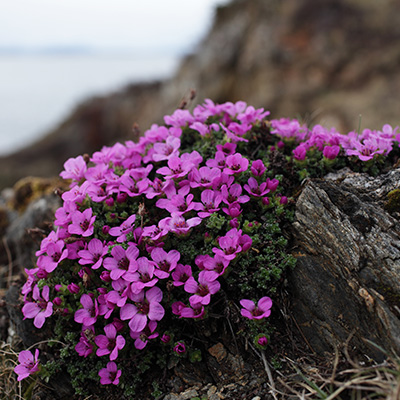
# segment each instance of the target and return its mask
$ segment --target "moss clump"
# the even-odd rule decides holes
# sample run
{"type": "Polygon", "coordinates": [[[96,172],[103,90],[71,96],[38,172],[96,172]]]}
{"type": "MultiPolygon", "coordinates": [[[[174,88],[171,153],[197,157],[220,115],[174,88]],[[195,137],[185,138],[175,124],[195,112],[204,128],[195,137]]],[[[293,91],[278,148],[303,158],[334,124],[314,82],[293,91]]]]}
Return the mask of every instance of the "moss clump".
{"type": "Polygon", "coordinates": [[[384,207],[387,211],[391,213],[398,212],[400,211],[400,189],[395,189],[391,191],[390,191],[387,196],[388,199],[384,206],[384,207]]]}

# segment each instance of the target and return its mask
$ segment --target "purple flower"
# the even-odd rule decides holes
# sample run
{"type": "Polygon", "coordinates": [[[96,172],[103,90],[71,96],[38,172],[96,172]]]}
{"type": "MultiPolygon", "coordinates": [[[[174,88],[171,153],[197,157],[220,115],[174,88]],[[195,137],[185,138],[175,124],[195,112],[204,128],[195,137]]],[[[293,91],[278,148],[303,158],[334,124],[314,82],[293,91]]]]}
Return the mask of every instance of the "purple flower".
{"type": "Polygon", "coordinates": [[[68,243],[67,242],[66,247],[68,251],[68,257],[66,257],[70,260],[74,260],[79,259],[79,257],[78,252],[87,248],[86,242],[85,242],[81,240],[77,240],[72,243],[68,243]]]}
{"type": "Polygon", "coordinates": [[[279,180],[274,178],[275,179],[270,180],[270,178],[267,178],[266,182],[267,184],[267,186],[270,191],[270,192],[274,192],[277,188],[279,184],[279,180]]]}
{"type": "Polygon", "coordinates": [[[18,359],[19,363],[14,369],[14,371],[18,376],[17,380],[20,381],[24,379],[38,371],[39,371],[39,362],[38,358],[39,354],[39,350],[36,348],[34,356],[29,350],[24,350],[19,353],[18,359]]]}
{"type": "Polygon", "coordinates": [[[126,281],[132,282],[133,278],[133,274],[137,271],[138,266],[136,260],[139,254],[138,248],[134,245],[130,245],[126,251],[122,246],[117,245],[112,248],[111,253],[111,257],[105,258],[103,264],[105,269],[110,270],[110,276],[112,280],[116,280],[122,277],[126,281]]]}
{"type": "Polygon", "coordinates": [[[168,217],[161,221],[160,220],[160,227],[166,227],[172,232],[178,235],[184,235],[188,234],[191,228],[198,225],[202,222],[202,219],[198,217],[194,217],[186,220],[181,216],[173,213],[171,217],[168,217]]]}
{"type": "Polygon", "coordinates": [[[95,202],[101,202],[107,199],[108,194],[105,188],[104,187],[94,183],[89,183],[86,189],[86,192],[91,199],[95,202]]]}
{"type": "Polygon", "coordinates": [[[238,231],[235,227],[228,232],[226,236],[220,237],[218,241],[220,249],[214,247],[212,250],[216,255],[219,255],[229,261],[234,260],[235,256],[243,250],[239,244],[239,238],[241,235],[241,230],[238,231]]]}
{"type": "MultiPolygon", "coordinates": [[[[219,275],[223,275],[225,271],[229,265],[229,260],[228,260],[220,255],[215,254],[214,258],[208,255],[207,254],[203,260],[203,265],[204,269],[215,272],[219,275]]],[[[195,261],[196,262],[197,258],[202,256],[198,256],[195,261]]]]}
{"type": "Polygon", "coordinates": [[[177,179],[182,178],[188,174],[195,165],[190,162],[186,162],[178,156],[172,156],[168,161],[168,167],[163,167],[159,168],[156,172],[160,174],[165,176],[166,179],[177,179]]]}
{"type": "Polygon", "coordinates": [[[79,182],[84,176],[87,169],[87,165],[82,156],[79,156],[75,158],[71,158],[64,163],[64,168],[65,170],[60,173],[60,176],[64,179],[71,179],[75,181],[75,182],[79,182]]]}
{"type": "Polygon", "coordinates": [[[217,167],[212,168],[205,166],[198,169],[195,168],[189,173],[188,178],[190,182],[190,187],[193,188],[200,187],[204,188],[211,187],[214,179],[218,178],[221,174],[221,170],[217,167]]]}
{"type": "Polygon", "coordinates": [[[281,205],[284,205],[288,203],[288,198],[285,196],[281,196],[279,202],[281,205]]]}
{"type": "Polygon", "coordinates": [[[146,192],[145,196],[147,197],[145,198],[151,199],[157,196],[160,196],[165,195],[169,198],[174,194],[176,194],[176,190],[174,181],[172,180],[163,181],[159,178],[155,178],[153,182],[151,180],[149,183],[149,187],[146,192]]]}
{"type": "Polygon", "coordinates": [[[203,123],[197,121],[197,122],[192,123],[190,126],[191,129],[195,130],[200,133],[201,136],[204,136],[210,133],[210,128],[207,124],[203,124],[203,123]]]}
{"type": "MultiPolygon", "coordinates": [[[[89,355],[93,352],[93,346],[89,341],[87,337],[84,333],[81,333],[80,341],[76,344],[75,349],[79,356],[87,358],[86,357],[89,355]]],[[[89,332],[91,332],[90,329],[89,332]]]]}
{"type": "Polygon", "coordinates": [[[92,264],[92,269],[97,269],[101,266],[103,261],[103,257],[108,253],[108,247],[104,245],[102,241],[98,239],[94,238],[89,242],[87,250],[80,250],[77,255],[80,257],[79,262],[80,265],[92,264]]]}
{"type": "Polygon", "coordinates": [[[235,180],[234,176],[231,176],[224,173],[222,173],[220,177],[216,178],[213,182],[213,184],[212,189],[217,192],[221,192],[223,186],[225,186],[228,188],[230,188],[234,182],[235,180]]]}
{"type": "Polygon", "coordinates": [[[126,193],[129,197],[134,197],[139,196],[145,193],[149,185],[150,180],[146,179],[135,180],[127,173],[125,173],[120,179],[119,191],[126,193]]]}
{"type": "Polygon", "coordinates": [[[180,194],[176,194],[171,197],[171,199],[160,199],[156,202],[156,206],[160,208],[165,209],[170,212],[180,216],[198,207],[199,203],[193,202],[194,195],[189,193],[186,197],[180,194]]]}
{"type": "Polygon", "coordinates": [[[257,197],[261,197],[266,195],[270,191],[268,187],[267,182],[264,182],[259,185],[257,181],[253,176],[248,179],[248,183],[244,185],[244,189],[251,195],[257,197]]]}
{"type": "Polygon", "coordinates": [[[137,271],[132,274],[132,278],[129,279],[130,282],[132,282],[130,286],[132,293],[137,294],[143,291],[143,289],[148,288],[155,286],[158,281],[157,276],[154,276],[155,268],[155,263],[150,261],[145,257],[140,257],[137,261],[137,271]]]}
{"type": "Polygon", "coordinates": [[[228,126],[229,127],[225,127],[223,124],[219,124],[225,132],[228,139],[234,143],[242,141],[243,142],[248,142],[248,139],[243,138],[243,137],[246,133],[250,131],[251,127],[251,125],[247,124],[239,124],[235,122],[231,122],[228,126]]]}
{"type": "Polygon", "coordinates": [[[179,301],[173,303],[171,307],[172,311],[173,314],[178,316],[181,318],[187,318],[198,319],[202,318],[205,314],[205,309],[203,305],[199,303],[198,304],[191,307],[186,306],[185,304],[179,301]]]}
{"type": "Polygon", "coordinates": [[[363,132],[364,139],[362,141],[358,140],[353,140],[352,142],[353,148],[349,148],[345,151],[347,155],[356,155],[362,161],[367,161],[373,158],[377,154],[387,154],[391,151],[392,147],[392,141],[384,138],[381,138],[375,135],[371,134],[366,129],[363,132]]]}
{"type": "Polygon", "coordinates": [[[105,335],[99,335],[95,337],[95,342],[98,347],[97,352],[96,350],[96,355],[101,356],[110,354],[110,361],[114,361],[118,356],[118,351],[122,349],[125,345],[125,338],[121,335],[117,335],[117,330],[113,324],[109,324],[104,327],[105,335]]]}
{"type": "Polygon", "coordinates": [[[200,303],[196,304],[194,304],[189,307],[185,306],[181,308],[179,316],[182,318],[200,319],[204,317],[205,313],[205,307],[200,303]]]}
{"type": "Polygon", "coordinates": [[[108,165],[103,164],[99,164],[92,167],[88,168],[85,174],[85,176],[86,180],[97,185],[103,185],[106,181],[106,175],[108,171],[109,173],[109,169],[108,165]]]}
{"type": "Polygon", "coordinates": [[[192,270],[190,265],[188,265],[178,264],[176,268],[172,273],[173,283],[174,286],[180,286],[184,285],[187,280],[192,276],[192,270]]]}
{"type": "Polygon", "coordinates": [[[131,232],[133,231],[136,219],[136,214],[134,214],[129,217],[118,227],[114,227],[110,228],[109,233],[112,236],[117,237],[117,242],[121,243],[125,241],[126,241],[126,235],[131,232]]]}
{"type": "Polygon", "coordinates": [[[224,169],[226,165],[226,154],[222,151],[217,151],[214,157],[214,159],[210,159],[206,161],[206,165],[211,168],[215,167],[220,169],[224,169]]]}
{"type": "Polygon", "coordinates": [[[184,303],[180,301],[176,301],[178,302],[174,302],[171,306],[172,313],[175,315],[181,316],[181,311],[186,307],[184,303]]]}
{"type": "Polygon", "coordinates": [[[72,224],[68,226],[68,233],[73,234],[81,235],[85,237],[92,236],[94,229],[93,225],[96,218],[96,216],[92,216],[92,208],[89,208],[81,212],[77,210],[73,212],[71,216],[72,224]]]}
{"type": "Polygon", "coordinates": [[[125,192],[118,192],[117,197],[116,199],[119,204],[122,204],[126,202],[128,198],[128,194],[125,192]]]}
{"type": "Polygon", "coordinates": [[[235,153],[237,145],[234,143],[228,142],[223,145],[220,144],[216,145],[216,147],[217,151],[221,151],[222,152],[227,156],[235,153]]]}
{"type": "Polygon", "coordinates": [[[194,118],[190,113],[188,110],[177,109],[174,112],[171,116],[164,116],[164,120],[166,124],[175,127],[181,127],[185,126],[194,122],[194,118]]]}
{"type": "Polygon", "coordinates": [[[142,236],[149,239],[154,242],[159,241],[160,241],[167,235],[169,231],[169,227],[166,224],[164,220],[160,227],[160,220],[158,226],[154,225],[144,227],[143,230],[142,236]]]}
{"type": "Polygon", "coordinates": [[[340,146],[336,145],[332,145],[334,146],[325,146],[323,150],[323,156],[328,159],[332,160],[336,158],[340,151],[340,146]]]}
{"type": "Polygon", "coordinates": [[[236,221],[231,222],[230,220],[230,225],[234,225],[234,227],[237,227],[237,218],[242,212],[242,210],[240,204],[237,202],[233,202],[235,203],[229,204],[228,208],[223,208],[222,210],[228,215],[236,221]]]}
{"type": "Polygon", "coordinates": [[[179,355],[182,355],[186,353],[186,347],[184,343],[182,342],[177,342],[173,348],[173,351],[179,355]]]}
{"type": "Polygon", "coordinates": [[[307,149],[306,145],[302,143],[293,150],[293,155],[296,160],[301,161],[305,159],[306,155],[307,149]]]}
{"type": "Polygon", "coordinates": [[[72,294],[75,294],[79,293],[80,289],[80,287],[76,284],[72,282],[73,283],[68,284],[67,287],[68,291],[72,294]]]}
{"type": "MultiPolygon", "coordinates": [[[[58,231],[51,231],[48,236],[43,239],[40,245],[40,250],[39,250],[34,254],[37,256],[39,256],[44,254],[47,252],[47,248],[50,243],[55,243],[60,239],[59,235],[60,231],[58,227],[57,230],[58,231]]],[[[58,209],[56,212],[57,213],[58,209]]]]}
{"type": "Polygon", "coordinates": [[[242,195],[242,187],[239,183],[235,183],[228,188],[226,185],[222,186],[221,190],[222,200],[225,204],[232,204],[236,202],[241,203],[245,203],[249,201],[250,197],[246,195],[242,195]]]}
{"type": "Polygon", "coordinates": [[[136,339],[135,340],[134,344],[136,349],[142,350],[147,344],[148,340],[158,337],[159,334],[156,332],[154,332],[158,324],[154,321],[149,321],[145,328],[140,332],[136,332],[130,331],[130,335],[132,339],[136,339]]]}
{"type": "Polygon", "coordinates": [[[158,142],[153,145],[154,152],[152,155],[154,161],[157,162],[170,159],[172,157],[179,155],[179,150],[181,143],[180,139],[176,137],[172,136],[167,136],[165,143],[158,142]]]}
{"type": "Polygon", "coordinates": [[[198,304],[207,305],[210,303],[211,295],[219,291],[220,287],[220,283],[216,279],[219,275],[213,271],[200,271],[198,279],[198,283],[192,276],[187,280],[184,286],[185,291],[193,294],[189,299],[191,305],[194,306],[198,304]]]}
{"type": "Polygon", "coordinates": [[[219,204],[221,203],[222,199],[222,195],[215,191],[213,190],[207,189],[201,192],[201,204],[202,208],[199,208],[198,216],[201,218],[205,218],[218,211],[219,209],[219,204]]]}
{"type": "Polygon", "coordinates": [[[97,300],[93,300],[91,296],[87,294],[83,294],[81,297],[80,302],[82,304],[83,308],[76,311],[74,317],[75,322],[82,324],[86,327],[90,327],[90,326],[94,325],[97,320],[99,313],[98,305],[97,300]]]}
{"type": "Polygon", "coordinates": [[[179,251],[175,250],[170,250],[168,253],[161,248],[155,247],[151,253],[151,257],[157,265],[157,267],[154,273],[158,278],[163,279],[168,278],[170,274],[176,267],[181,255],[180,255],[179,251]]]}
{"type": "Polygon", "coordinates": [[[120,311],[120,316],[121,320],[130,320],[128,324],[132,332],[141,332],[145,327],[148,320],[153,321],[158,321],[162,319],[165,313],[164,308],[160,305],[163,295],[161,289],[157,287],[153,287],[146,292],[143,291],[133,297],[134,304],[128,303],[123,306],[120,311]]]}
{"type": "Polygon", "coordinates": [[[271,120],[271,134],[277,134],[282,137],[285,138],[298,137],[301,131],[304,129],[296,119],[290,120],[286,118],[282,118],[278,120],[271,120]]]}
{"type": "Polygon", "coordinates": [[[171,340],[172,338],[170,334],[166,333],[164,333],[161,338],[160,340],[165,344],[168,344],[171,340]]]}
{"type": "Polygon", "coordinates": [[[241,314],[245,317],[251,319],[255,319],[257,320],[268,317],[271,313],[272,301],[269,297],[262,297],[258,302],[256,307],[254,302],[250,300],[244,299],[240,300],[240,304],[242,305],[241,314]]]}
{"type": "Polygon", "coordinates": [[[268,340],[266,336],[264,335],[260,336],[259,336],[257,340],[257,344],[261,347],[266,347],[268,343],[268,340]]]}
{"type": "Polygon", "coordinates": [[[22,308],[22,312],[24,316],[24,319],[29,318],[29,319],[34,318],[34,326],[39,329],[43,326],[46,318],[53,314],[53,303],[49,301],[49,286],[44,286],[41,295],[39,287],[35,285],[32,296],[34,302],[26,302],[22,308]]]}
{"type": "Polygon", "coordinates": [[[256,109],[252,106],[248,106],[245,110],[237,115],[237,119],[243,123],[255,123],[256,121],[260,121],[270,114],[270,111],[264,111],[264,108],[256,109]]]}
{"type": "Polygon", "coordinates": [[[42,250],[46,252],[46,255],[40,255],[37,262],[38,267],[45,270],[47,273],[51,273],[56,269],[60,262],[68,257],[68,251],[65,247],[65,242],[62,240],[58,240],[54,243],[50,241],[44,249],[42,250]]]}
{"type": "Polygon", "coordinates": [[[101,379],[100,378],[100,383],[104,385],[109,384],[119,385],[119,379],[122,373],[120,369],[118,371],[116,363],[110,361],[109,363],[108,361],[106,368],[101,369],[98,373],[101,379]]]}
{"type": "Polygon", "coordinates": [[[263,174],[266,170],[266,168],[262,160],[258,159],[260,160],[256,160],[252,163],[251,170],[252,174],[259,177],[263,175],[263,174]]]}
{"type": "Polygon", "coordinates": [[[244,157],[239,153],[235,153],[235,154],[227,156],[224,171],[225,174],[230,175],[237,174],[239,173],[247,170],[249,164],[249,160],[245,157],[244,157]]]}

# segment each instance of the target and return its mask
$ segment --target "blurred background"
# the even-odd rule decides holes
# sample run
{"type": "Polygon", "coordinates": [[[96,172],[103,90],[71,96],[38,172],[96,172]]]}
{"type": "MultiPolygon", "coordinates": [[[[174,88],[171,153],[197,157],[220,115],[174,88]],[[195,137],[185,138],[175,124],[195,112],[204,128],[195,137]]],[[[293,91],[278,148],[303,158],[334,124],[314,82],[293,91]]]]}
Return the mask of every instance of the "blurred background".
{"type": "Polygon", "coordinates": [[[162,123],[163,115],[172,113],[193,88],[198,93],[193,105],[209,97],[216,102],[244,100],[250,104],[270,110],[272,118],[296,117],[309,124],[321,123],[328,127],[334,126],[344,133],[358,128],[360,121],[362,128],[380,129],[384,123],[399,125],[400,97],[400,3],[396,0],[284,0],[206,0],[198,1],[176,0],[167,1],[155,0],[146,1],[116,0],[111,3],[104,0],[34,0],[0,0],[2,11],[0,17],[0,188],[13,185],[15,181],[27,175],[46,176],[58,175],[66,159],[84,153],[91,153],[118,140],[133,139],[153,123],[162,123]]]}
{"type": "Polygon", "coordinates": [[[19,0],[13,1],[1,0],[0,37],[0,156],[21,148],[37,139],[68,115],[77,103],[93,95],[103,95],[132,82],[146,81],[170,77],[175,72],[180,58],[192,50],[211,25],[216,4],[226,4],[227,0],[205,0],[193,2],[182,0],[163,1],[153,0],[144,2],[127,0],[106,1],[84,0],[53,1],[49,0],[19,0]]]}

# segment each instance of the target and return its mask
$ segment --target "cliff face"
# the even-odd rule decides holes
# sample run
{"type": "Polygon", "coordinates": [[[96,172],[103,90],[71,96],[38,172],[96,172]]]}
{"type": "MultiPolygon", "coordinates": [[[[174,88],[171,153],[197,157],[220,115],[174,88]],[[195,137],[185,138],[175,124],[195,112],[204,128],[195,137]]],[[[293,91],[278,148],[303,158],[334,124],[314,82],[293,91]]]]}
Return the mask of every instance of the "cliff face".
{"type": "Polygon", "coordinates": [[[308,121],[336,125],[339,129],[350,130],[358,127],[359,114],[362,114],[362,127],[379,127],[386,122],[398,124],[400,77],[399,73],[400,55],[399,3],[394,1],[327,0],[320,2],[309,0],[269,1],[245,0],[235,2],[228,7],[219,10],[214,26],[195,54],[184,61],[180,71],[168,89],[176,95],[184,92],[189,84],[198,89],[200,98],[209,97],[219,101],[233,101],[242,99],[256,106],[266,107],[276,116],[291,116],[300,115],[308,121]]]}
{"type": "Polygon", "coordinates": [[[176,75],[168,81],[130,86],[106,97],[95,98],[77,107],[70,117],[40,142],[8,157],[0,158],[0,187],[8,186],[27,174],[45,176],[58,174],[66,158],[86,152],[91,153],[103,145],[135,136],[131,126],[136,121],[143,131],[155,122],[160,123],[164,114],[172,112],[192,87],[197,91],[196,103],[208,97],[217,102],[243,100],[255,106],[271,110],[273,116],[300,116],[308,123],[320,123],[346,131],[358,128],[360,113],[362,127],[379,128],[385,123],[398,124],[398,111],[400,107],[400,12],[400,4],[394,0],[328,0],[317,2],[310,0],[237,0],[217,10],[213,27],[192,55],[185,57],[176,75]]]}

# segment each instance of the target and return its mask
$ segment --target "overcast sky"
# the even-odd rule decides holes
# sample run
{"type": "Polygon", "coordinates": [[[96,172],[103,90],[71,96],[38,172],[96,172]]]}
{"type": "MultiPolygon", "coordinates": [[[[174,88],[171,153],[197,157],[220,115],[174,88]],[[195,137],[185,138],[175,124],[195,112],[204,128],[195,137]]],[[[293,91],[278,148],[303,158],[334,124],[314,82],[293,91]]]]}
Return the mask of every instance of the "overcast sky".
{"type": "Polygon", "coordinates": [[[0,47],[12,47],[35,48],[62,46],[86,46],[110,49],[145,48],[149,49],[163,47],[177,48],[185,50],[198,41],[205,33],[211,24],[215,6],[219,4],[226,4],[230,0],[41,0],[0,0],[0,47]]]}

